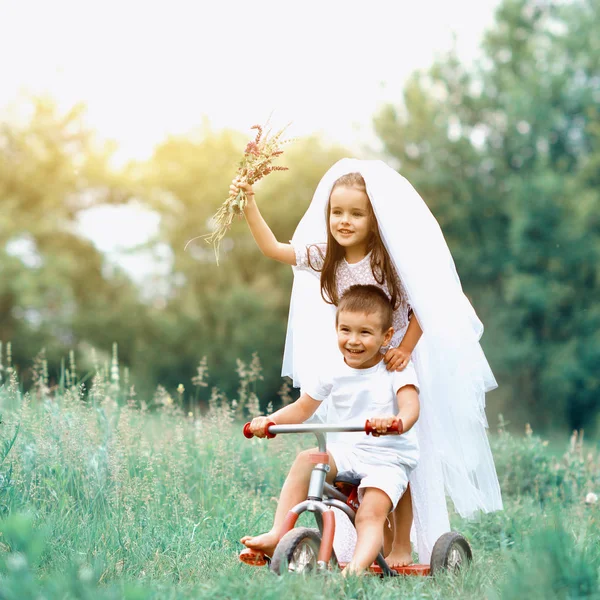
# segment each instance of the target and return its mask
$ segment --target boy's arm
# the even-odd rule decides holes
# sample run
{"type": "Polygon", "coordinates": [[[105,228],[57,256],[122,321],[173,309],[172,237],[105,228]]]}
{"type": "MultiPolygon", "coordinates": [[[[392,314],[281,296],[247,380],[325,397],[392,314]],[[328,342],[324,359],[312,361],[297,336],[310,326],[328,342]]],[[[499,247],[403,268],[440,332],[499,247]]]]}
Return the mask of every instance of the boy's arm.
{"type": "Polygon", "coordinates": [[[416,422],[419,417],[419,412],[420,408],[419,401],[419,394],[415,385],[404,385],[396,393],[396,402],[398,406],[398,413],[396,416],[390,415],[386,417],[374,417],[368,421],[378,434],[386,433],[389,428],[399,419],[402,421],[402,433],[409,431],[416,422]]]}
{"type": "Polygon", "coordinates": [[[418,419],[420,410],[419,396],[415,385],[405,385],[397,391],[396,396],[398,412],[395,416],[391,415],[387,416],[379,416],[368,419],[371,425],[379,434],[383,434],[387,432],[388,428],[392,426],[394,422],[400,419],[403,426],[402,433],[409,431],[414,425],[418,419]]]}
{"type": "Polygon", "coordinates": [[[297,424],[302,423],[312,415],[322,403],[314,399],[305,392],[299,399],[268,416],[255,417],[250,424],[250,431],[258,437],[266,437],[266,428],[269,423],[284,424],[297,424]]]}
{"type": "Polygon", "coordinates": [[[403,432],[409,431],[414,425],[419,418],[420,408],[419,396],[416,388],[412,385],[406,385],[399,389],[396,395],[399,412],[398,411],[397,418],[401,419],[403,426],[403,432]]]}
{"type": "Polygon", "coordinates": [[[259,248],[264,255],[289,265],[296,266],[296,257],[294,248],[289,244],[279,242],[270,228],[262,216],[254,199],[254,192],[252,186],[236,178],[233,181],[230,190],[235,194],[240,188],[245,191],[247,198],[247,203],[244,210],[246,220],[249,226],[251,232],[259,248]]]}
{"type": "Polygon", "coordinates": [[[314,399],[305,392],[294,402],[278,410],[269,417],[270,420],[278,424],[293,424],[302,423],[312,415],[322,403],[314,399]]]}

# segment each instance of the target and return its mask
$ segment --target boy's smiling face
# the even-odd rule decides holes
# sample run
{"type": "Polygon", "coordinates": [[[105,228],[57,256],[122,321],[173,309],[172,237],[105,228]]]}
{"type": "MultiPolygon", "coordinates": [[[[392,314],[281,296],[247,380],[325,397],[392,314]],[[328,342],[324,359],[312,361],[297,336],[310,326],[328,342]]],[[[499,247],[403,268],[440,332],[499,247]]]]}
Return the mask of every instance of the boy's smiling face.
{"type": "Polygon", "coordinates": [[[336,328],[339,348],[347,365],[357,369],[365,369],[376,365],[383,357],[379,351],[382,346],[388,345],[391,341],[393,333],[393,327],[385,330],[382,325],[382,317],[379,312],[366,313],[342,310],[338,312],[336,328]]]}

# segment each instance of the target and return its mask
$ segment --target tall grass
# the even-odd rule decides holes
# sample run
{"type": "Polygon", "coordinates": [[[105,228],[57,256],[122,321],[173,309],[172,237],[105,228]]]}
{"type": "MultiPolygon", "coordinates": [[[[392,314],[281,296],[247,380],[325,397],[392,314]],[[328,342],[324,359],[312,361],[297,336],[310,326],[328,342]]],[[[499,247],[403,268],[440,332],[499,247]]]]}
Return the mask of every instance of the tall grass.
{"type": "Polygon", "coordinates": [[[599,504],[584,504],[585,495],[600,488],[600,463],[597,452],[586,450],[579,436],[568,441],[563,457],[553,458],[542,440],[529,430],[522,436],[510,435],[502,425],[492,440],[507,510],[466,523],[453,515],[453,526],[468,536],[475,552],[474,566],[459,575],[427,579],[341,578],[337,572],[310,578],[272,576],[268,571],[244,566],[237,559],[240,537],[269,527],[281,483],[297,449],[314,444],[310,437],[281,436],[272,441],[246,440],[240,434],[240,423],[260,409],[253,385],[261,377],[259,360],[239,365],[240,387],[234,400],[204,386],[206,364],[202,362],[187,392],[183,384],[172,394],[160,387],[152,399],[138,399],[125,371],[119,367],[115,348],[111,364],[98,366],[90,379],[79,379],[73,355],[61,376],[59,385],[50,388],[43,354],[33,363],[34,388],[24,395],[9,361],[0,372],[0,598],[260,598],[301,597],[324,598],[514,598],[533,581],[544,598],[596,598],[600,563],[599,504]],[[204,412],[182,410],[188,397],[204,399],[204,412]]]}

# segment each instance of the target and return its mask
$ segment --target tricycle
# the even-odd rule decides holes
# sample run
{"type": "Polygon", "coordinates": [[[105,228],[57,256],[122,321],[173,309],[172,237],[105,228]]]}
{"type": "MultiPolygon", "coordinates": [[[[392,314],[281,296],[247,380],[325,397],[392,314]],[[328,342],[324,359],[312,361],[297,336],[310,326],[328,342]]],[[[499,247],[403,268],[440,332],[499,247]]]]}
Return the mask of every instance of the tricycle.
{"type": "MultiPolygon", "coordinates": [[[[285,572],[304,573],[344,568],[344,564],[337,561],[333,547],[335,520],[334,508],[343,512],[353,525],[359,504],[358,489],[360,478],[353,472],[338,472],[333,485],[327,484],[326,477],[330,469],[325,434],[331,432],[364,432],[368,434],[377,433],[367,419],[365,425],[311,424],[269,424],[266,430],[268,439],[280,434],[303,433],[314,433],[318,443],[318,452],[312,453],[310,458],[314,465],[311,475],[307,499],[293,507],[286,516],[280,539],[271,558],[249,547],[241,552],[240,558],[244,563],[255,566],[269,565],[270,570],[279,575],[285,572]],[[318,527],[295,527],[298,517],[306,511],[313,513],[318,527]]],[[[436,542],[432,551],[430,564],[412,564],[408,566],[388,566],[382,553],[379,553],[368,572],[382,576],[415,575],[422,576],[433,575],[442,571],[456,571],[472,561],[472,552],[468,541],[458,532],[451,531],[443,534],[436,542]]],[[[253,438],[247,422],[243,431],[245,438],[253,438]]],[[[390,434],[398,433],[397,426],[393,426],[385,433],[390,434]]]]}

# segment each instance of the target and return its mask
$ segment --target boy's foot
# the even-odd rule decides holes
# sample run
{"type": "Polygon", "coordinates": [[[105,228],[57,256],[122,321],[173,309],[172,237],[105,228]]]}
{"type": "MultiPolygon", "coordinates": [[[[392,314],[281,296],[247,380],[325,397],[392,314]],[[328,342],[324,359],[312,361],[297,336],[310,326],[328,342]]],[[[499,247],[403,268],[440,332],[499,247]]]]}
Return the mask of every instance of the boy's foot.
{"type": "Polygon", "coordinates": [[[256,536],[245,536],[239,541],[249,548],[259,551],[270,557],[272,556],[276,546],[279,541],[279,537],[273,532],[269,532],[256,536]]]}
{"type": "Polygon", "coordinates": [[[411,552],[403,551],[405,552],[393,550],[389,555],[385,557],[386,562],[390,568],[397,567],[401,567],[408,566],[413,564],[412,556],[411,552]]]}

